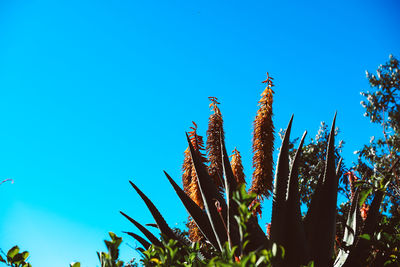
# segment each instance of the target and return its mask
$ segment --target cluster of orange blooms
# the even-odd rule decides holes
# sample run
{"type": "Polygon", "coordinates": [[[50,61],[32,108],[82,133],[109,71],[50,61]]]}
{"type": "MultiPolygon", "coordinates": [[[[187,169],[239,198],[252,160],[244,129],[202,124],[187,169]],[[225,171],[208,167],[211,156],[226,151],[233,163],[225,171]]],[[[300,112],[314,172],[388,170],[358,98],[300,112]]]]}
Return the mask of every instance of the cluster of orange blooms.
{"type": "MultiPolygon", "coordinates": [[[[262,93],[256,117],[254,121],[253,138],[253,165],[254,169],[251,186],[249,191],[256,193],[257,199],[251,203],[250,208],[257,203],[258,205],[254,210],[255,215],[261,215],[261,207],[260,202],[265,196],[269,196],[272,189],[273,172],[274,128],[272,120],[273,89],[273,79],[267,72],[267,79],[261,83],[268,84],[262,93]]],[[[209,97],[210,102],[210,108],[212,112],[209,118],[207,134],[206,149],[204,147],[203,137],[197,134],[197,125],[193,122],[194,125],[188,133],[189,138],[194,149],[200,156],[215,184],[217,188],[221,191],[223,190],[223,183],[221,143],[224,139],[223,121],[221,112],[218,106],[220,104],[216,97],[209,97]]],[[[197,176],[191,159],[189,147],[184,152],[184,162],[182,168],[183,173],[182,176],[183,188],[186,193],[199,207],[204,208],[204,205],[198,184],[197,176]]],[[[245,182],[245,177],[243,169],[241,157],[239,152],[236,148],[232,151],[231,160],[231,165],[234,176],[239,185],[245,182]]],[[[189,236],[192,241],[201,241],[202,235],[193,220],[189,218],[188,226],[189,230],[189,236]]]]}
{"type": "Polygon", "coordinates": [[[253,165],[254,169],[251,188],[250,186],[250,191],[256,193],[258,198],[268,197],[272,191],[273,171],[274,132],[274,127],[272,119],[273,113],[272,108],[274,91],[272,89],[273,85],[273,79],[267,72],[267,79],[262,82],[267,84],[267,86],[261,95],[261,98],[259,102],[259,109],[253,124],[253,144],[252,146],[254,155],[253,156],[253,165]]]}

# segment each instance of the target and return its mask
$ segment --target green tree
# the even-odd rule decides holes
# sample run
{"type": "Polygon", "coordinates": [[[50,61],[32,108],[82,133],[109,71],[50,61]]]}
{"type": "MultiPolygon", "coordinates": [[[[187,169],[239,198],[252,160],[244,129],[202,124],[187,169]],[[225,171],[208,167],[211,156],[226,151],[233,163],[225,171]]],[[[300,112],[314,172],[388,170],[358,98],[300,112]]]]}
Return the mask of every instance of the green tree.
{"type": "MultiPolygon", "coordinates": [[[[383,213],[375,230],[375,234],[367,237],[369,254],[367,262],[372,266],[379,266],[399,260],[400,228],[400,181],[399,177],[400,171],[399,157],[400,149],[400,107],[399,96],[400,82],[399,61],[391,55],[389,61],[383,65],[379,66],[375,74],[366,73],[371,89],[360,94],[366,98],[366,101],[361,101],[361,105],[365,108],[364,116],[368,117],[372,123],[381,125],[383,134],[379,137],[371,137],[370,143],[363,146],[361,150],[355,152],[358,156],[357,163],[350,167],[350,171],[342,164],[339,169],[340,177],[339,192],[349,200],[339,205],[337,217],[337,248],[343,245],[339,242],[343,236],[346,223],[346,218],[350,208],[350,201],[357,189],[361,192],[360,208],[356,218],[361,222],[367,216],[373,193],[385,187],[384,197],[382,204],[383,213]]],[[[328,143],[327,125],[323,121],[316,136],[303,146],[302,152],[303,156],[299,169],[299,183],[300,198],[303,204],[309,206],[311,198],[315,190],[321,171],[324,167],[320,159],[324,157],[323,152],[326,148],[328,143]]],[[[296,152],[294,145],[298,139],[291,142],[291,153],[292,159],[296,152]]],[[[344,142],[339,142],[335,152],[338,157],[344,142]]],[[[357,230],[360,231],[363,226],[362,222],[357,230]]],[[[281,138],[284,132],[280,131],[281,138]]],[[[336,135],[340,132],[336,129],[336,135]]]]}
{"type": "MultiPolygon", "coordinates": [[[[354,167],[359,177],[359,184],[367,193],[380,187],[387,185],[382,206],[383,214],[378,225],[375,235],[370,237],[370,249],[369,262],[375,266],[380,266],[385,263],[391,262],[395,266],[395,262],[400,260],[400,177],[399,179],[400,169],[399,159],[400,151],[400,100],[399,96],[400,84],[400,80],[399,61],[390,54],[388,62],[378,67],[376,74],[366,73],[371,89],[360,94],[366,98],[366,101],[361,101],[361,105],[365,108],[364,116],[368,117],[372,123],[380,125],[383,134],[379,137],[372,136],[369,144],[363,146],[361,150],[357,151],[358,159],[357,163],[354,167]]],[[[371,201],[367,199],[365,206],[368,210],[371,201]]]]}
{"type": "Polygon", "coordinates": [[[388,189],[386,193],[386,199],[384,207],[385,211],[389,210],[392,216],[399,216],[400,192],[400,166],[398,162],[400,151],[400,100],[399,96],[400,84],[400,80],[399,61],[391,55],[389,61],[385,64],[379,66],[375,74],[366,73],[372,90],[360,93],[367,99],[360,104],[365,108],[364,116],[368,117],[372,123],[379,124],[382,128],[382,136],[377,138],[372,136],[369,144],[365,145],[361,150],[356,152],[358,155],[358,161],[355,168],[362,179],[371,184],[383,177],[388,184],[388,189]]]}

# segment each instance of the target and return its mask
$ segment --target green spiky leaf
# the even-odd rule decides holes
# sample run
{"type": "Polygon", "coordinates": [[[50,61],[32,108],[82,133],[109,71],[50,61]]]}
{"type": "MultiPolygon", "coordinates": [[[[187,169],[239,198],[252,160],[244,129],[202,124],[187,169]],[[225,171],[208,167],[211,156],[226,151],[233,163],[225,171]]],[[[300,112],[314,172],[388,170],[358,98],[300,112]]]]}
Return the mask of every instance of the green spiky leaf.
{"type": "Polygon", "coordinates": [[[273,201],[271,223],[271,241],[280,245],[284,244],[285,229],[281,226],[285,224],[286,206],[286,202],[288,191],[289,169],[289,144],[292,121],[293,121],[293,114],[288,125],[283,139],[278,158],[274,185],[273,196],[273,201]]]}
{"type": "Polygon", "coordinates": [[[178,196],[185,207],[190,216],[191,216],[202,233],[207,239],[214,247],[214,248],[218,248],[218,244],[216,238],[209,220],[206,213],[188,196],[186,194],[164,170],[164,172],[167,178],[173,187],[178,196]]]}
{"type": "Polygon", "coordinates": [[[156,237],[149,231],[143,226],[135,220],[127,215],[121,211],[120,212],[120,213],[136,226],[146,237],[151,243],[157,246],[163,247],[162,246],[162,244],[158,238],[156,237]]]}
{"type": "Polygon", "coordinates": [[[172,239],[177,239],[176,235],[173,232],[171,228],[170,228],[161,214],[152,202],[133,182],[129,181],[132,186],[136,191],[145,203],[152,215],[155,220],[158,227],[161,232],[169,238],[172,239]]]}

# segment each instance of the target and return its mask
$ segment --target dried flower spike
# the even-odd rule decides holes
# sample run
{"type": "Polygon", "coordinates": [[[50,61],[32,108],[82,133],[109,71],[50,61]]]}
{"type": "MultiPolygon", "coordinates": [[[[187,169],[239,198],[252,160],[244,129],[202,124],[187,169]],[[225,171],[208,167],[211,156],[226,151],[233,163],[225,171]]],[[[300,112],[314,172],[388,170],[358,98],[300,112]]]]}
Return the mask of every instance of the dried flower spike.
{"type": "Polygon", "coordinates": [[[218,189],[223,192],[223,172],[222,161],[221,144],[221,140],[224,140],[223,120],[221,112],[218,106],[219,103],[216,97],[208,97],[211,102],[209,105],[212,113],[209,118],[207,134],[207,138],[206,147],[208,157],[210,164],[208,168],[209,173],[218,189]]]}
{"type": "Polygon", "coordinates": [[[234,176],[238,184],[246,183],[245,182],[245,174],[244,174],[242,162],[240,153],[236,148],[232,151],[231,160],[231,165],[234,176]]]}
{"type": "Polygon", "coordinates": [[[273,79],[267,72],[267,79],[262,82],[267,84],[267,86],[261,95],[261,98],[259,102],[259,108],[253,126],[254,127],[253,134],[253,165],[254,169],[251,188],[250,186],[250,191],[255,192],[258,198],[262,200],[265,196],[269,197],[272,189],[273,173],[273,162],[274,140],[274,127],[272,119],[273,113],[272,108],[274,91],[272,90],[273,84],[273,79]]]}

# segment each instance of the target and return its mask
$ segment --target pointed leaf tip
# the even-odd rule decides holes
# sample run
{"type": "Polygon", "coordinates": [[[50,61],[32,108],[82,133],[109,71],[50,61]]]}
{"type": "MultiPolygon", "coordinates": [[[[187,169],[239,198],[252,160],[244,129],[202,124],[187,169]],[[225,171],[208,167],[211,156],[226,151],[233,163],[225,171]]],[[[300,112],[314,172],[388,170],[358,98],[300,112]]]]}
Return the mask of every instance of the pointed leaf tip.
{"type": "Polygon", "coordinates": [[[281,146],[277,162],[273,194],[273,201],[271,221],[271,240],[279,244],[283,244],[284,240],[284,229],[279,226],[285,224],[286,204],[287,206],[286,200],[288,192],[289,172],[289,147],[291,128],[293,120],[293,114],[287,127],[281,146]]]}
{"type": "Polygon", "coordinates": [[[218,248],[218,243],[209,220],[206,213],[183,191],[169,175],[165,170],[164,172],[167,178],[173,187],[178,196],[189,214],[193,219],[203,234],[210,242],[215,248],[218,248]]]}
{"type": "Polygon", "coordinates": [[[293,113],[288,124],[287,128],[285,132],[284,140],[287,140],[288,143],[289,141],[291,130],[292,124],[294,116],[293,113]]]}
{"type": "Polygon", "coordinates": [[[335,125],[337,115],[337,111],[336,110],[334,116],[333,120],[332,125],[335,125]]]}
{"type": "Polygon", "coordinates": [[[153,217],[156,222],[157,226],[161,232],[171,239],[176,239],[176,237],[172,230],[168,225],[163,217],[156,207],[148,197],[132,182],[130,180],[129,182],[139,195],[145,203],[153,217]]]}
{"type": "Polygon", "coordinates": [[[137,227],[146,237],[149,241],[155,245],[160,246],[162,246],[162,243],[158,240],[159,239],[152,234],[152,233],[139,223],[135,220],[126,214],[124,212],[120,211],[121,214],[137,227]]]}

